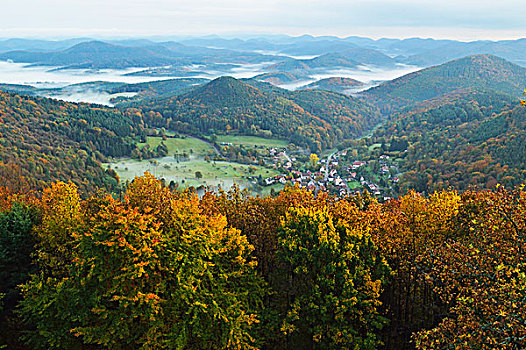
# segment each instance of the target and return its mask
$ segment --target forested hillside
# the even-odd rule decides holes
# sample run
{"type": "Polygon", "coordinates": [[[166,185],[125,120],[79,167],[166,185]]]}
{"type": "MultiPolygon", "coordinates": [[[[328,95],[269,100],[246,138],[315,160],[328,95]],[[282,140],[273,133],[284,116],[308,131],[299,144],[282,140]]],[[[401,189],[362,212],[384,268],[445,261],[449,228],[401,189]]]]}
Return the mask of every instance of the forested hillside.
{"type": "Polygon", "coordinates": [[[365,92],[364,96],[370,98],[381,107],[384,112],[391,113],[423,101],[433,99],[457,90],[468,89],[476,89],[493,90],[501,93],[505,93],[517,98],[521,95],[526,84],[526,68],[521,67],[495,56],[487,55],[476,55],[459,59],[437,66],[421,70],[384,83],[365,92]]]}
{"type": "Polygon", "coordinates": [[[145,134],[141,127],[132,123],[130,118],[116,110],[81,104],[72,104],[49,99],[26,97],[8,93],[0,92],[0,168],[2,183],[24,179],[29,187],[41,188],[51,181],[73,181],[85,192],[100,187],[114,190],[117,183],[116,174],[112,172],[105,172],[98,163],[108,156],[116,157],[129,155],[135,147],[135,137],[145,134]]]}
{"type": "Polygon", "coordinates": [[[497,183],[510,187],[523,183],[526,178],[526,123],[526,110],[520,106],[518,99],[490,91],[482,91],[464,90],[445,96],[438,100],[428,102],[426,107],[423,103],[418,110],[400,114],[375,131],[373,138],[393,145],[405,144],[405,146],[394,146],[386,149],[403,151],[401,167],[405,174],[402,179],[401,192],[410,189],[427,192],[443,188],[453,188],[466,191],[471,185],[480,188],[494,188],[497,183]]]}
{"type": "Polygon", "coordinates": [[[312,150],[317,151],[332,147],[342,140],[358,136],[374,127],[382,119],[375,107],[363,101],[347,96],[329,92],[317,91],[304,91],[292,92],[272,87],[262,89],[233,78],[224,77],[215,80],[187,94],[170,98],[148,100],[140,103],[133,104],[132,107],[142,109],[145,119],[151,125],[190,134],[229,133],[281,138],[312,150]]]}

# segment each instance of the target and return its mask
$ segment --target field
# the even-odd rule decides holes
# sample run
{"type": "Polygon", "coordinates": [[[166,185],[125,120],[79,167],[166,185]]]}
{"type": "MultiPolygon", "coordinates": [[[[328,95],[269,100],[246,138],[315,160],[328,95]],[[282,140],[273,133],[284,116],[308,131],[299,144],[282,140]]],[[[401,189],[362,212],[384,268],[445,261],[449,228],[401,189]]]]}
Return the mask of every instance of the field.
{"type": "Polygon", "coordinates": [[[152,148],[156,147],[162,142],[164,142],[168,149],[168,153],[171,157],[176,153],[181,153],[185,152],[195,157],[204,156],[215,153],[214,148],[208,143],[199,139],[193,137],[175,138],[168,138],[163,141],[161,137],[147,137],[147,142],[138,144],[139,148],[143,147],[147,144],[152,148]]]}
{"type": "Polygon", "coordinates": [[[282,191],[285,187],[285,185],[278,183],[279,184],[274,184],[270,186],[266,186],[262,188],[262,191],[257,194],[263,197],[272,195],[271,194],[273,189],[276,193],[282,191]]]}
{"type": "Polygon", "coordinates": [[[368,147],[369,151],[373,151],[374,149],[379,148],[381,147],[381,143],[375,143],[373,144],[368,147]]]}
{"type": "Polygon", "coordinates": [[[231,143],[235,145],[255,146],[259,146],[280,148],[284,148],[288,146],[289,142],[282,140],[274,139],[270,139],[253,136],[245,136],[223,135],[218,135],[217,138],[217,143],[219,144],[223,142],[226,143],[231,143]]]}
{"type": "Polygon", "coordinates": [[[164,178],[167,182],[174,181],[178,183],[183,187],[206,185],[207,186],[220,186],[224,188],[229,188],[236,182],[243,186],[247,184],[243,177],[248,176],[257,176],[261,175],[263,178],[278,175],[277,171],[258,166],[254,166],[222,161],[214,162],[208,162],[202,159],[195,159],[178,163],[173,157],[166,157],[153,160],[144,160],[140,161],[131,159],[122,159],[109,164],[104,164],[105,167],[109,166],[117,172],[122,181],[131,180],[136,176],[141,176],[146,170],[155,176],[164,178]],[[198,179],[195,172],[200,172],[202,177],[198,179]]]}
{"type": "Polygon", "coordinates": [[[348,182],[348,185],[349,189],[353,190],[354,189],[360,188],[362,187],[360,182],[356,181],[351,181],[353,182],[348,182]]]}
{"type": "MultiPolygon", "coordinates": [[[[225,161],[206,161],[203,157],[217,153],[212,145],[202,140],[193,137],[167,138],[164,142],[161,137],[148,137],[146,143],[139,143],[138,147],[143,147],[148,144],[152,148],[157,147],[163,141],[168,148],[168,156],[162,158],[139,160],[127,158],[117,159],[102,166],[110,167],[117,172],[122,182],[130,181],[137,176],[141,176],[147,171],[157,177],[165,179],[168,184],[172,180],[184,188],[192,186],[197,187],[201,185],[226,188],[230,188],[234,183],[238,183],[241,187],[251,187],[252,185],[247,178],[249,176],[265,178],[278,175],[277,170],[255,165],[248,165],[225,161]],[[178,161],[173,157],[177,153],[185,153],[189,155],[189,159],[185,161],[178,161]]],[[[286,147],[289,143],[280,140],[246,136],[219,136],[217,143],[226,142],[240,145],[272,147],[286,147]]],[[[264,191],[269,192],[270,188],[264,187],[264,191]]],[[[275,190],[280,190],[281,186],[277,186],[275,190]]]]}

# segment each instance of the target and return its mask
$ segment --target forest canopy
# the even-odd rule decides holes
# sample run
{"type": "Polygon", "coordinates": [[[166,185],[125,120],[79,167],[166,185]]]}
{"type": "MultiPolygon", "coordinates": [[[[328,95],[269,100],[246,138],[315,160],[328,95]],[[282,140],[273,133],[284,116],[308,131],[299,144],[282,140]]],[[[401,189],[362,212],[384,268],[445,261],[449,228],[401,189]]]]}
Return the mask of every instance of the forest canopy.
{"type": "Polygon", "coordinates": [[[4,295],[1,342],[13,348],[41,348],[244,349],[355,349],[396,348],[441,349],[448,345],[461,349],[514,349],[526,346],[524,325],[526,274],[524,263],[526,194],[522,189],[469,192],[440,191],[425,197],[414,192],[382,204],[366,194],[339,198],[290,187],[275,197],[254,197],[235,188],[228,192],[208,193],[200,198],[190,191],[173,192],[148,173],[132,182],[121,200],[103,194],[80,199],[76,185],[58,182],[38,194],[17,193],[4,188],[0,193],[0,264],[3,275],[0,293],[4,295]]]}

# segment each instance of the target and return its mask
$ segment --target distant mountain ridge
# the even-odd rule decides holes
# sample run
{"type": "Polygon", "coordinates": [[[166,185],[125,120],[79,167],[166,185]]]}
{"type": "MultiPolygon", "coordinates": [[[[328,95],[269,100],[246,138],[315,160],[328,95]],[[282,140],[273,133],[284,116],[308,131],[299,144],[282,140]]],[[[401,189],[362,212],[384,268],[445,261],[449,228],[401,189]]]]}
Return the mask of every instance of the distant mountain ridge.
{"type": "Polygon", "coordinates": [[[409,57],[404,61],[407,63],[422,66],[426,66],[438,64],[470,55],[487,54],[497,56],[512,62],[526,65],[526,39],[520,39],[518,40],[511,40],[495,42],[491,41],[479,41],[467,43],[457,42],[452,42],[424,52],[409,57]]]}
{"type": "Polygon", "coordinates": [[[0,60],[10,60],[14,62],[29,63],[38,65],[66,67],[70,69],[81,68],[97,69],[108,68],[120,69],[134,67],[158,67],[170,65],[181,66],[207,62],[224,61],[249,62],[253,61],[258,62],[268,59],[263,55],[255,53],[237,53],[227,50],[190,47],[175,43],[151,43],[147,41],[135,42],[125,41],[124,43],[136,46],[126,46],[99,41],[86,41],[60,51],[49,51],[45,52],[20,50],[7,52],[0,54],[0,60]]]}
{"type": "Polygon", "coordinates": [[[51,52],[42,52],[14,51],[0,54],[0,60],[11,60],[16,62],[28,63],[51,66],[64,66],[70,68],[121,68],[138,67],[159,66],[176,63],[183,63],[170,55],[173,55],[169,50],[161,46],[143,47],[128,47],[110,44],[99,41],[82,42],[63,51],[51,52]]]}

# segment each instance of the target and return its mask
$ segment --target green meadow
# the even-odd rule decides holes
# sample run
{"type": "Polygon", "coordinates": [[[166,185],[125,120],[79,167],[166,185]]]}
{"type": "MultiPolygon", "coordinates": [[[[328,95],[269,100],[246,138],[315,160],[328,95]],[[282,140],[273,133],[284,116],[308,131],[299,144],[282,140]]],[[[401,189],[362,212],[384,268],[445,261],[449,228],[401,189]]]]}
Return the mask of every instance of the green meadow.
{"type": "MultiPolygon", "coordinates": [[[[116,171],[122,182],[133,180],[137,176],[142,176],[146,171],[157,177],[165,179],[167,183],[174,181],[184,188],[192,186],[197,187],[202,185],[226,188],[230,188],[234,183],[238,183],[242,188],[252,186],[246,178],[250,176],[266,178],[280,174],[274,169],[255,165],[248,165],[225,161],[208,161],[204,159],[205,156],[215,154],[215,150],[209,143],[193,137],[175,138],[168,138],[164,141],[159,137],[148,137],[146,143],[139,143],[140,148],[147,144],[151,147],[155,147],[162,142],[166,144],[170,155],[162,158],[142,160],[128,158],[116,159],[109,163],[104,164],[104,167],[110,167],[116,171]],[[185,153],[191,157],[185,161],[177,161],[173,155],[185,153]]],[[[217,142],[229,142],[248,145],[264,145],[270,147],[285,147],[288,143],[278,140],[272,140],[254,137],[239,137],[229,136],[217,142]]]]}

